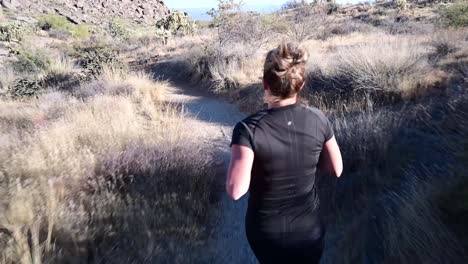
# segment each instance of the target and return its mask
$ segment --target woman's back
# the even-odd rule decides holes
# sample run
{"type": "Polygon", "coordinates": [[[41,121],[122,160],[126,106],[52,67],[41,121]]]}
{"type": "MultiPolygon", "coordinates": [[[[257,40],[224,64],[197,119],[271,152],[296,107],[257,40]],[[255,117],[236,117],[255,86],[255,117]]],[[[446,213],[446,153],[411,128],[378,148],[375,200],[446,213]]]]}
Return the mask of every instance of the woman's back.
{"type": "Polygon", "coordinates": [[[318,263],[323,249],[324,230],[319,211],[319,201],[316,183],[316,172],[319,161],[324,169],[339,176],[342,170],[341,155],[328,120],[322,112],[315,108],[309,108],[297,103],[297,94],[305,85],[305,65],[308,55],[303,49],[292,44],[282,44],[276,49],[270,51],[265,61],[263,82],[268,110],[261,111],[239,122],[234,129],[231,145],[231,158],[226,185],[227,192],[237,200],[249,190],[250,194],[246,219],[246,234],[250,245],[260,263],[318,263]]]}
{"type": "MultiPolygon", "coordinates": [[[[316,170],[322,149],[326,141],[333,137],[333,132],[326,117],[318,109],[305,107],[297,103],[290,105],[261,111],[241,121],[248,127],[239,122],[234,129],[232,144],[244,145],[253,149],[255,157],[252,168],[248,210],[246,216],[246,232],[250,243],[257,246],[253,251],[271,250],[275,243],[279,253],[285,253],[289,259],[291,255],[283,248],[293,248],[311,243],[322,243],[324,233],[319,211],[319,200],[316,185],[316,170]],[[271,244],[265,248],[261,246],[271,244]]],[[[273,254],[260,254],[256,255],[269,256],[278,260],[281,256],[273,254]]]]}

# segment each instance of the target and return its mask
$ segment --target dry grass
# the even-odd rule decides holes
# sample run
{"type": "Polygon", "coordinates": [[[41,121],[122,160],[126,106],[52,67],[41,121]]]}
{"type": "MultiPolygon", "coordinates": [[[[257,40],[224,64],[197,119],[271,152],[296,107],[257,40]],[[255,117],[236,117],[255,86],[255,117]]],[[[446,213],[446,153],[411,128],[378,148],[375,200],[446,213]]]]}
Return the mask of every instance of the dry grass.
{"type": "Polygon", "coordinates": [[[87,97],[76,97],[58,92],[49,92],[36,99],[24,102],[4,100],[0,103],[0,118],[2,137],[0,141],[0,197],[0,246],[4,249],[0,254],[1,263],[25,263],[60,262],[81,263],[83,259],[126,263],[128,259],[163,261],[181,253],[167,247],[178,240],[182,251],[199,245],[207,234],[204,230],[206,224],[210,177],[212,170],[209,166],[209,158],[196,146],[191,145],[188,132],[183,129],[183,119],[180,113],[161,102],[168,87],[168,83],[152,81],[149,75],[142,73],[133,74],[108,70],[103,75],[102,85],[106,88],[96,90],[94,84],[89,84],[87,97]]]}
{"type": "Polygon", "coordinates": [[[312,41],[305,44],[311,52],[311,58],[308,65],[309,79],[306,92],[307,98],[312,100],[314,104],[322,105],[328,108],[335,108],[336,103],[355,109],[360,107],[352,95],[357,93],[367,100],[359,99],[362,107],[391,102],[399,101],[418,100],[431,95],[446,93],[453,69],[448,69],[437,66],[433,55],[434,49],[428,36],[398,36],[373,33],[369,34],[353,34],[349,36],[349,44],[344,37],[337,37],[325,42],[312,41]]]}
{"type": "Polygon", "coordinates": [[[0,70],[0,94],[4,93],[13,85],[16,78],[16,75],[14,70],[10,67],[6,67],[1,69],[0,70]]]}
{"type": "Polygon", "coordinates": [[[427,50],[408,39],[402,38],[395,42],[387,42],[384,35],[381,42],[372,45],[363,44],[353,47],[338,48],[336,66],[335,70],[338,76],[349,80],[354,91],[363,90],[380,90],[394,92],[407,93],[416,87],[419,78],[427,74],[431,70],[426,58],[427,54],[427,50]]]}
{"type": "MultiPolygon", "coordinates": [[[[448,222],[446,214],[439,211],[437,205],[441,203],[440,194],[448,195],[466,176],[465,170],[466,164],[458,158],[466,151],[458,142],[463,142],[464,135],[468,129],[466,104],[468,99],[466,92],[458,97],[447,98],[422,104],[412,104],[399,108],[395,106],[374,111],[356,111],[332,114],[335,133],[343,153],[346,174],[337,182],[329,178],[322,179],[322,188],[325,213],[328,225],[328,249],[324,258],[324,263],[360,263],[368,259],[381,263],[455,263],[464,262],[467,257],[464,246],[467,237],[459,233],[464,228],[457,228],[458,224],[452,212],[448,222]]],[[[461,216],[465,214],[454,201],[443,201],[443,207],[459,212],[461,216]]]]}
{"type": "Polygon", "coordinates": [[[52,57],[50,61],[50,65],[48,66],[47,71],[48,74],[59,75],[66,75],[72,73],[77,72],[77,67],[72,59],[64,54],[57,54],[52,57]]]}
{"type": "Polygon", "coordinates": [[[180,57],[180,60],[184,67],[187,75],[189,75],[194,82],[207,82],[213,91],[220,94],[232,91],[251,84],[259,82],[262,73],[261,70],[263,63],[263,55],[264,49],[258,49],[240,44],[231,44],[224,46],[219,46],[212,40],[200,46],[195,46],[180,57]]]}

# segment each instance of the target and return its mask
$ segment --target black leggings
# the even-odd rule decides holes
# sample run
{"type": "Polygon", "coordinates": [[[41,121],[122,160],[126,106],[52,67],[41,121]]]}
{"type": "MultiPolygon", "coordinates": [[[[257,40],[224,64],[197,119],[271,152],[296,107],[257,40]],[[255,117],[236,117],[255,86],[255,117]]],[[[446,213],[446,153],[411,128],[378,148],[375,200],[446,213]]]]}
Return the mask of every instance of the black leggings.
{"type": "Polygon", "coordinates": [[[313,231],[297,233],[271,233],[269,234],[261,233],[251,227],[246,228],[248,241],[258,261],[262,264],[288,263],[301,264],[318,264],[320,261],[324,247],[324,231],[322,226],[320,234],[317,238],[317,232],[313,231]],[[307,234],[311,234],[308,238],[307,234]]]}

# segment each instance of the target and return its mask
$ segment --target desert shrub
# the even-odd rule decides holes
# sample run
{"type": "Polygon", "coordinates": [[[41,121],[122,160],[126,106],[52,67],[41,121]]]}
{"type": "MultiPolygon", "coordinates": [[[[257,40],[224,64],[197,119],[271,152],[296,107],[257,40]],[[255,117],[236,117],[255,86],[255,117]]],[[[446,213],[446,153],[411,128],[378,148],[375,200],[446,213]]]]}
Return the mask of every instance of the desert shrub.
{"type": "Polygon", "coordinates": [[[332,35],[346,35],[355,32],[368,32],[372,30],[372,27],[363,23],[355,21],[344,21],[346,22],[339,23],[335,23],[329,27],[328,28],[324,33],[322,37],[322,39],[326,38],[328,33],[332,35]]]}
{"type": "Polygon", "coordinates": [[[287,22],[285,17],[278,14],[272,13],[274,14],[263,14],[260,16],[259,23],[260,23],[262,28],[267,30],[268,31],[273,35],[278,34],[283,34],[288,32],[288,27],[287,22]]]}
{"type": "Polygon", "coordinates": [[[398,21],[396,17],[396,19],[391,21],[387,20],[382,23],[379,27],[381,27],[385,29],[391,34],[427,34],[433,32],[434,28],[435,27],[431,24],[424,23],[407,20],[404,20],[398,21]]]}
{"type": "Polygon", "coordinates": [[[73,36],[79,38],[87,38],[91,35],[89,27],[85,25],[75,25],[75,27],[71,30],[70,31],[73,36]]]}
{"type": "Polygon", "coordinates": [[[191,76],[194,81],[207,81],[211,90],[219,93],[223,93],[235,90],[243,85],[257,82],[258,78],[261,74],[261,67],[263,55],[256,47],[246,47],[245,44],[232,44],[223,46],[219,46],[215,44],[206,44],[199,47],[191,49],[184,57],[182,62],[185,66],[186,72],[191,76]]]}
{"type": "Polygon", "coordinates": [[[438,32],[434,34],[429,44],[434,48],[434,56],[438,57],[443,57],[460,49],[463,42],[463,32],[459,31],[444,30],[438,32]]]}
{"type": "Polygon", "coordinates": [[[243,84],[250,84],[258,79],[260,67],[256,69],[259,65],[258,60],[260,49],[265,46],[272,40],[290,31],[288,20],[283,16],[279,14],[275,14],[263,15],[250,12],[244,12],[241,10],[242,2],[236,1],[219,1],[217,9],[212,9],[209,13],[212,18],[212,26],[217,28],[217,34],[213,40],[192,49],[189,53],[184,55],[188,68],[194,79],[209,80],[212,90],[219,92],[223,92],[235,90],[243,84]],[[249,58],[255,58],[251,61],[249,58]]]}
{"type": "Polygon", "coordinates": [[[7,41],[9,42],[14,40],[18,41],[22,40],[26,31],[26,26],[19,23],[9,22],[3,22],[5,23],[0,23],[0,41],[7,41]]]}
{"type": "Polygon", "coordinates": [[[457,1],[456,3],[449,5],[446,7],[441,11],[440,22],[443,25],[450,27],[467,27],[468,25],[468,3],[465,1],[457,1]]]}
{"type": "Polygon", "coordinates": [[[76,25],[67,20],[67,18],[63,16],[54,14],[50,14],[46,15],[40,16],[37,26],[42,29],[47,31],[50,30],[63,31],[68,32],[74,36],[78,38],[86,38],[90,36],[89,27],[85,25],[76,25]]]}
{"type": "Polygon", "coordinates": [[[306,5],[302,7],[297,9],[287,21],[287,25],[288,29],[286,34],[292,41],[301,42],[312,39],[323,38],[324,33],[328,32],[331,25],[332,25],[333,19],[332,17],[328,16],[327,11],[328,13],[327,5],[306,5]]]}
{"type": "Polygon", "coordinates": [[[50,63],[47,69],[48,73],[61,74],[67,74],[75,71],[76,69],[74,61],[71,58],[64,54],[57,54],[59,55],[52,56],[50,60],[50,63]]]}
{"type": "Polygon", "coordinates": [[[398,42],[387,42],[383,41],[375,44],[363,44],[351,47],[347,47],[339,48],[335,66],[336,74],[335,79],[345,85],[340,88],[347,90],[350,89],[355,92],[375,92],[380,91],[385,93],[399,95],[411,95],[417,88],[422,78],[430,73],[431,68],[427,60],[427,51],[421,48],[418,44],[406,39],[402,39],[398,42]]]}
{"type": "Polygon", "coordinates": [[[55,38],[61,40],[66,40],[74,36],[73,35],[71,32],[63,30],[50,29],[48,32],[50,37],[53,38],[55,38]]]}
{"type": "Polygon", "coordinates": [[[118,54],[113,50],[111,46],[105,44],[99,43],[94,43],[90,42],[83,45],[77,46],[75,48],[74,53],[77,57],[78,63],[83,69],[85,74],[91,77],[97,78],[102,72],[104,65],[112,65],[115,67],[124,67],[123,63],[119,59],[118,54]]]}
{"type": "Polygon", "coordinates": [[[211,27],[217,27],[217,45],[220,46],[243,43],[260,47],[268,42],[268,40],[274,38],[277,33],[285,30],[284,24],[280,22],[286,22],[286,20],[277,14],[269,15],[262,15],[252,12],[246,12],[242,11],[242,1],[232,0],[220,0],[218,3],[218,7],[209,11],[209,14],[212,18],[211,27]]]}
{"type": "Polygon", "coordinates": [[[326,11],[328,15],[332,14],[333,13],[338,12],[339,8],[339,6],[336,2],[332,1],[326,4],[328,5],[326,6],[327,10],[326,11]]]}
{"type": "Polygon", "coordinates": [[[407,5],[408,5],[406,0],[397,0],[396,2],[395,0],[396,7],[400,10],[405,10],[407,9],[407,5]]]}
{"type": "Polygon", "coordinates": [[[49,72],[42,78],[43,80],[44,86],[50,89],[55,89],[63,91],[72,91],[78,87],[81,83],[81,82],[85,81],[84,76],[77,74],[79,73],[69,72],[68,73],[62,72],[49,72]]]}
{"type": "Polygon", "coordinates": [[[45,70],[49,67],[51,62],[48,54],[44,50],[32,48],[24,49],[19,50],[18,59],[17,61],[13,62],[13,66],[16,71],[22,73],[36,73],[45,70]]]}
{"type": "Polygon", "coordinates": [[[17,99],[20,98],[37,97],[38,95],[44,91],[44,84],[42,79],[41,78],[37,78],[25,77],[27,78],[23,78],[16,80],[14,84],[10,87],[8,91],[8,95],[12,97],[17,99]]]}
{"type": "Polygon", "coordinates": [[[281,9],[284,10],[294,9],[299,8],[303,6],[304,6],[305,1],[291,0],[290,0],[286,2],[286,3],[282,5],[281,9]]]}
{"type": "Polygon", "coordinates": [[[37,26],[43,30],[49,30],[53,28],[56,29],[60,29],[65,30],[63,29],[68,29],[70,22],[63,16],[53,14],[49,14],[49,15],[42,16],[37,23],[37,26]]]}
{"type": "Polygon", "coordinates": [[[130,33],[129,31],[123,22],[115,19],[112,19],[108,24],[107,30],[109,33],[113,38],[117,38],[123,40],[128,40],[130,37],[130,33]]]}

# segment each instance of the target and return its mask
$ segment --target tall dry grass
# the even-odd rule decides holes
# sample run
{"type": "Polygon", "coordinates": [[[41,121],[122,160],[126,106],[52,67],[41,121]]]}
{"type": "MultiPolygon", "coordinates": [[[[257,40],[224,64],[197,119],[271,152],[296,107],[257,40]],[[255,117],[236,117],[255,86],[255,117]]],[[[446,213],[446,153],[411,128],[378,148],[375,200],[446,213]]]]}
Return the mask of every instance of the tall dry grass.
{"type": "Polygon", "coordinates": [[[460,207],[455,198],[442,200],[439,195],[452,197],[451,193],[453,188],[466,180],[466,162],[462,159],[467,147],[460,145],[468,130],[468,112],[465,105],[468,99],[466,92],[455,96],[426,101],[420,104],[409,104],[400,108],[393,106],[371,111],[367,110],[336,113],[331,116],[335,133],[343,153],[345,168],[345,173],[339,181],[329,178],[323,178],[321,183],[323,207],[328,225],[327,245],[329,250],[325,250],[324,263],[361,263],[367,260],[380,263],[459,263],[467,260],[466,247],[466,237],[456,223],[466,220],[453,218],[455,210],[461,218],[466,212],[466,207],[460,207]],[[451,211],[450,217],[441,208],[451,211]]]}
{"type": "Polygon", "coordinates": [[[47,69],[47,74],[60,75],[67,75],[78,71],[78,69],[76,65],[72,59],[64,54],[55,54],[57,55],[53,55],[50,61],[50,64],[47,69]]]}
{"type": "Polygon", "coordinates": [[[5,67],[0,70],[0,94],[5,93],[13,84],[16,78],[16,76],[15,72],[12,67],[5,67]]]}
{"type": "Polygon", "coordinates": [[[134,74],[107,69],[101,79],[93,83],[83,84],[77,91],[69,93],[50,91],[28,101],[14,101],[3,98],[0,107],[1,138],[0,143],[0,197],[0,248],[0,259],[2,263],[80,263],[87,261],[126,263],[130,260],[135,261],[165,262],[183,256],[202,244],[208,234],[205,230],[209,215],[208,204],[209,188],[213,171],[209,156],[191,142],[189,133],[183,127],[183,117],[178,110],[162,102],[169,83],[153,81],[145,72],[134,74]],[[178,245],[177,251],[172,245],[178,245]]]}

